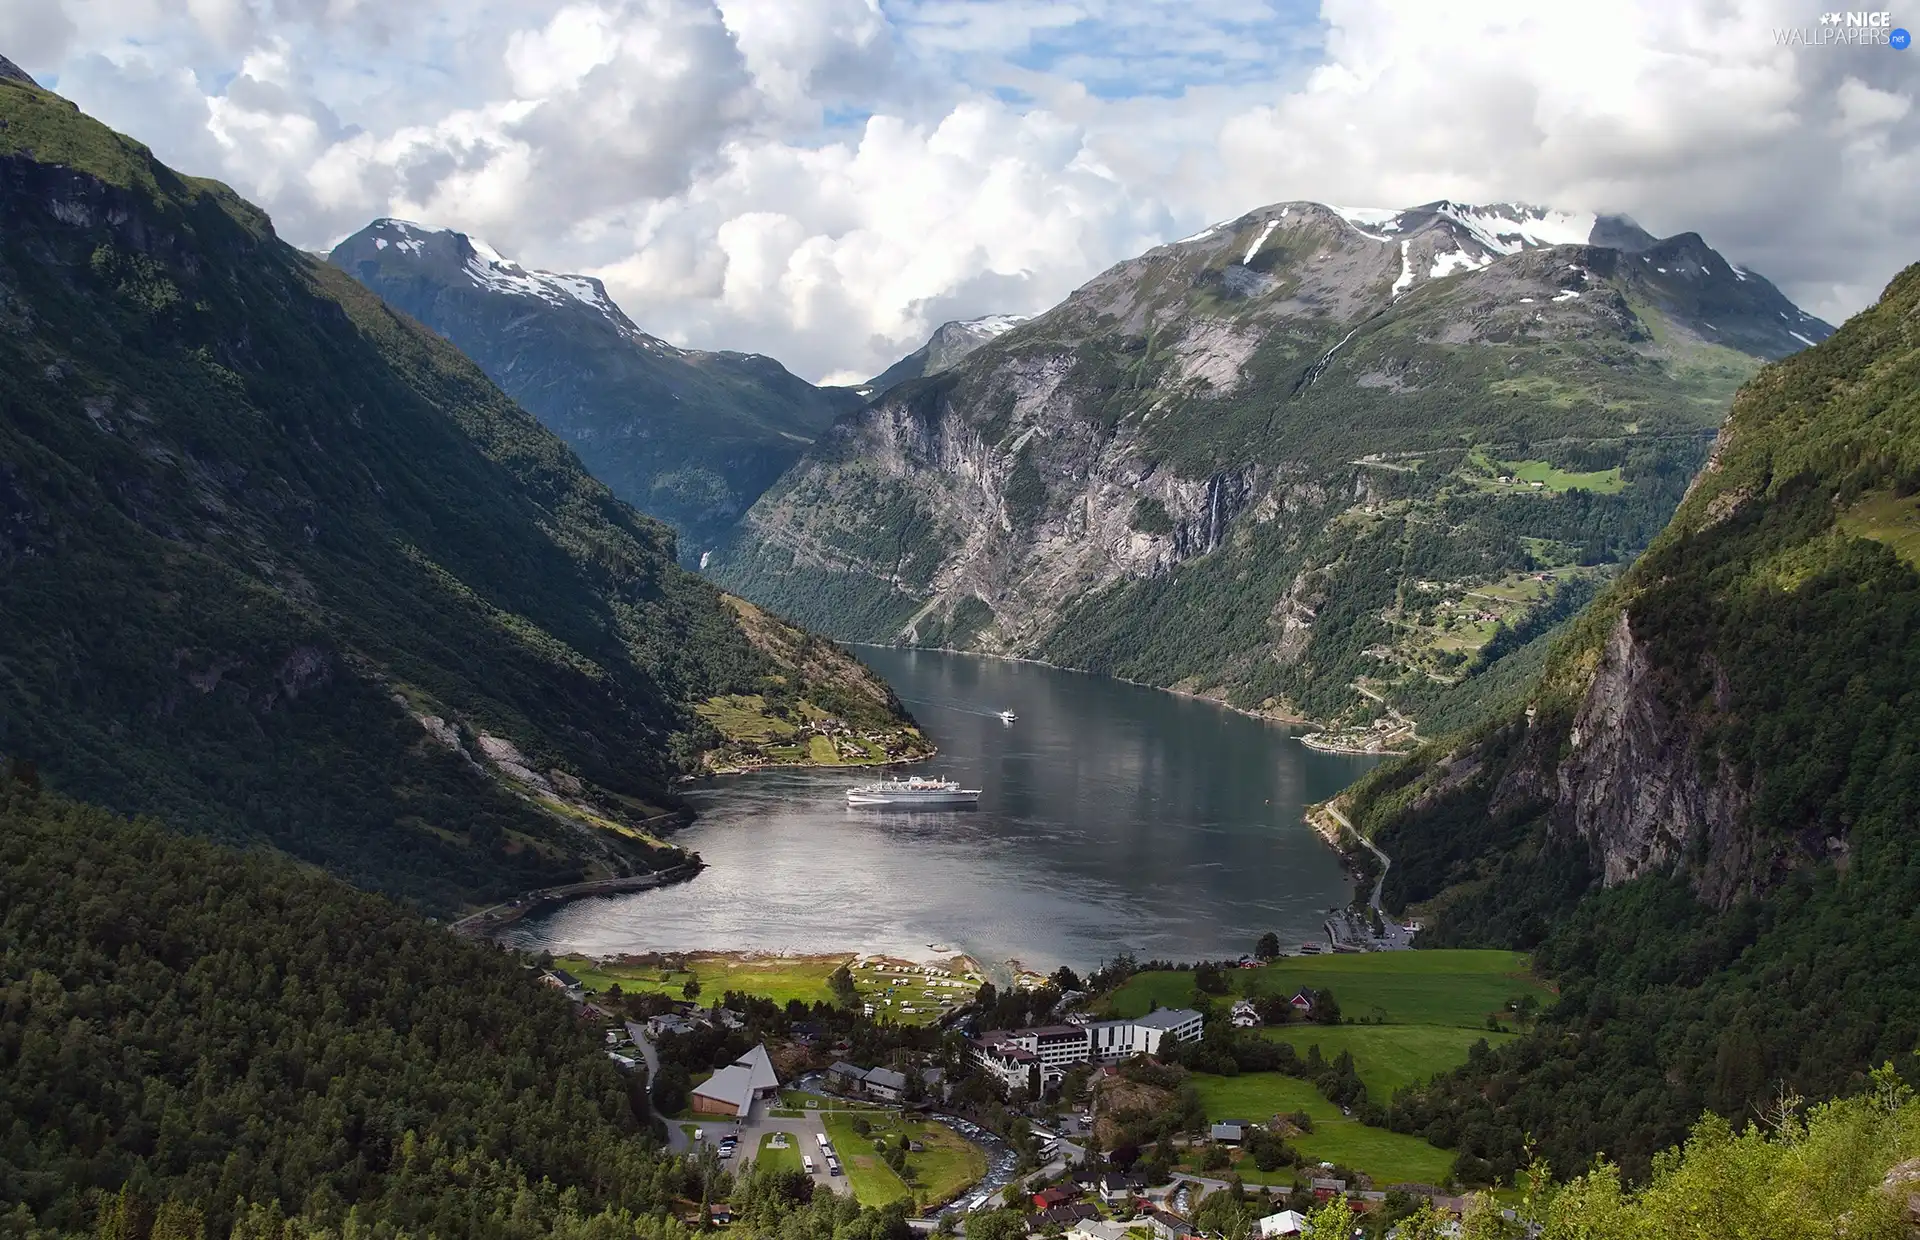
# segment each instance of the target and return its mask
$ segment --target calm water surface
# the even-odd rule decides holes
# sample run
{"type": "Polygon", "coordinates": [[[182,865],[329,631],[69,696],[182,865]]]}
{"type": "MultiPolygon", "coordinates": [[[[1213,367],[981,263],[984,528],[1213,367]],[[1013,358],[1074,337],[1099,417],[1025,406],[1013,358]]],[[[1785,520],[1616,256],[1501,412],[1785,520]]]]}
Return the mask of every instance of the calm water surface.
{"type": "Polygon", "coordinates": [[[702,854],[709,867],[694,880],[665,890],[574,903],[514,931],[518,944],[601,954],[659,949],[866,950],[926,957],[935,948],[966,952],[991,965],[1014,959],[1046,971],[1062,962],[1084,970],[1124,949],[1148,957],[1187,959],[1240,954],[1267,928],[1294,942],[1317,939],[1324,912],[1352,894],[1335,856],[1301,820],[1303,805],[1329,797],[1377,760],[1320,754],[1300,745],[1291,731],[1199,701],[1101,678],[1032,665],[935,652],[861,648],[857,653],[890,682],[941,750],[920,772],[950,776],[984,791],[977,810],[918,812],[847,808],[845,789],[874,778],[872,771],[775,773],[729,778],[689,793],[701,817],[675,841],[702,854]],[[993,715],[1004,708],[1019,714],[1011,727],[993,715]]]}

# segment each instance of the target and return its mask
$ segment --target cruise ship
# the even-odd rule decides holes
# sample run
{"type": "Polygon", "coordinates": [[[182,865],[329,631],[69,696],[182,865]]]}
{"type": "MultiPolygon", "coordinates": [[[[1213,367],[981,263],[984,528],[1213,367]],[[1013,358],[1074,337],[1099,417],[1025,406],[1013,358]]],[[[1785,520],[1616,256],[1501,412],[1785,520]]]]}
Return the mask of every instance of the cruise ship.
{"type": "Polygon", "coordinates": [[[964,789],[954,780],[913,777],[907,779],[889,780],[850,789],[847,794],[848,805],[855,807],[883,807],[927,808],[977,805],[980,789],[964,789]]]}

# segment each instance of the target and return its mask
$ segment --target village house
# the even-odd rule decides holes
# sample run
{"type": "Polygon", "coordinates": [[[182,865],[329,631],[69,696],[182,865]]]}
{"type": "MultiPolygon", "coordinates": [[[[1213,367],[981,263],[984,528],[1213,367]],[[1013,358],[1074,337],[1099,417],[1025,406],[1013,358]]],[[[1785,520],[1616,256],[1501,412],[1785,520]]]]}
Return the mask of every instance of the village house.
{"type": "Polygon", "coordinates": [[[1263,1023],[1253,1003],[1246,999],[1240,999],[1233,1004],[1230,1010],[1230,1019],[1233,1027],[1244,1028],[1256,1027],[1263,1023]]]}
{"type": "Polygon", "coordinates": [[[1258,1219],[1259,1236],[1264,1240],[1277,1240],[1281,1238],[1298,1237],[1306,1233],[1307,1219],[1298,1212],[1288,1209],[1258,1219]]]}
{"type": "Polygon", "coordinates": [[[866,1073],[864,1081],[864,1089],[869,1096],[890,1102],[900,1102],[905,1092],[906,1079],[903,1073],[891,1069],[876,1067],[866,1073]]]}
{"type": "Polygon", "coordinates": [[[1031,1199],[1036,1210],[1044,1211],[1073,1201],[1081,1195],[1079,1188],[1066,1185],[1054,1185],[1032,1194],[1031,1199]]]}
{"type": "Polygon", "coordinates": [[[1146,1210],[1144,1216],[1156,1240],[1186,1240],[1195,1235],[1192,1225],[1179,1215],[1165,1209],[1154,1207],[1146,1210]]]}
{"type": "Polygon", "coordinates": [[[1088,1203],[1067,1203],[1039,1211],[1035,1218],[1036,1225],[1043,1227],[1058,1225],[1070,1227],[1089,1224],[1098,1227],[1102,1225],[1093,1221],[1100,1219],[1100,1211],[1088,1203]]]}
{"type": "MultiPolygon", "coordinates": [[[[1083,1204],[1061,1209],[1082,1212],[1067,1232],[1068,1240],[1126,1240],[1132,1224],[1124,1221],[1110,1221],[1100,1220],[1094,1206],[1083,1204]]],[[[1053,1221],[1043,1214],[1041,1221],[1043,1226],[1053,1221]]]]}
{"type": "Polygon", "coordinates": [[[541,982],[560,990],[569,998],[577,1002],[584,1002],[584,987],[576,978],[566,971],[557,967],[545,970],[542,974],[541,982]]]}
{"type": "Polygon", "coordinates": [[[1238,1120],[1225,1120],[1212,1124],[1209,1136],[1213,1141],[1226,1144],[1240,1144],[1244,1139],[1249,1126],[1246,1122],[1238,1120]]]}
{"type": "Polygon", "coordinates": [[[1304,1014],[1311,1014],[1314,1006],[1314,999],[1311,991],[1302,988],[1289,1000],[1289,1004],[1294,1010],[1304,1014]]]}

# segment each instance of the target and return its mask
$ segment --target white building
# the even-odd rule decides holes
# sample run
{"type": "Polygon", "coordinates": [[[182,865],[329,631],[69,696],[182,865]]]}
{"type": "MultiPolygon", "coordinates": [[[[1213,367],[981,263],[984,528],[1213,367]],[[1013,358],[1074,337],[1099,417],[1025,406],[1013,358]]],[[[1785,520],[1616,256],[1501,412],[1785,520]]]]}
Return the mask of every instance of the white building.
{"type": "Polygon", "coordinates": [[[1176,1041],[1194,1040],[1201,1036],[1203,1017],[1200,1012],[1190,1009],[1160,1009],[1130,1020],[1101,1021],[1089,1024],[1092,1057],[1099,1062],[1116,1062],[1138,1055],[1157,1055],[1163,1040],[1170,1036],[1176,1041]]]}
{"type": "Polygon", "coordinates": [[[1247,1028],[1259,1026],[1262,1022],[1254,1005],[1250,1000],[1240,999],[1233,1004],[1230,1013],[1230,1018],[1233,1025],[1239,1028],[1247,1028]]]}
{"type": "Polygon", "coordinates": [[[973,1061],[1009,1091],[1028,1088],[1030,1084],[1030,1070],[1038,1067],[1038,1055],[1011,1042],[1002,1040],[1005,1034],[990,1034],[972,1043],[970,1050],[973,1061]]]}
{"type": "Polygon", "coordinates": [[[1189,1009],[1158,1010],[1136,1019],[1036,1027],[1017,1031],[993,1031],[985,1034],[973,1044],[972,1059],[1009,1089],[1027,1087],[1029,1068],[1038,1067],[1042,1089],[1055,1085],[1076,1065],[1094,1062],[1116,1062],[1141,1054],[1156,1055],[1167,1037],[1180,1041],[1199,1038],[1203,1023],[1202,1013],[1189,1009]]]}
{"type": "Polygon", "coordinates": [[[1284,1210],[1258,1220],[1259,1233],[1263,1240],[1276,1240],[1280,1238],[1301,1236],[1306,1232],[1307,1220],[1303,1215],[1292,1210],[1284,1210]]]}

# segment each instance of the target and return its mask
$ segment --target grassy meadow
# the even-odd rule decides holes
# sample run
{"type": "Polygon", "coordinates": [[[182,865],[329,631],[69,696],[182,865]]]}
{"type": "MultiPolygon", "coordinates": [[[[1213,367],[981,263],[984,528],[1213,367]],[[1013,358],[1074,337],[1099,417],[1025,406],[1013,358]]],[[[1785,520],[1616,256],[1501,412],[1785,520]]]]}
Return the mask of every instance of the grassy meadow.
{"type": "Polygon", "coordinates": [[[939,1123],[905,1117],[897,1112],[860,1113],[835,1111],[825,1113],[821,1118],[857,1199],[864,1205],[879,1206],[909,1198],[921,1204],[944,1202],[986,1175],[987,1163],[985,1152],[939,1123]],[[892,1144],[901,1134],[923,1145],[923,1151],[907,1155],[907,1168],[914,1181],[910,1186],[884,1162],[874,1140],[882,1139],[892,1144]],[[869,1134],[863,1136],[853,1127],[857,1119],[871,1125],[869,1134]]]}
{"type": "MultiPolygon", "coordinates": [[[[1289,1143],[1313,1160],[1331,1162],[1368,1173],[1379,1184],[1403,1182],[1440,1183],[1447,1177],[1454,1161],[1454,1153],[1433,1146],[1421,1138],[1363,1125],[1323,1097],[1310,1082],[1278,1073],[1247,1073],[1232,1078],[1195,1073],[1193,1080],[1211,1120],[1233,1119],[1263,1123],[1276,1115],[1303,1111],[1313,1120],[1313,1131],[1289,1138],[1289,1143]]],[[[1233,1168],[1247,1183],[1292,1183],[1297,1173],[1292,1167],[1262,1174],[1249,1159],[1243,1159],[1233,1168]]],[[[1223,1172],[1203,1173],[1223,1177],[1223,1172]]]]}
{"type": "MultiPolygon", "coordinates": [[[[1302,987],[1333,992],[1346,1023],[1334,1026],[1306,1023],[1269,1027],[1264,1035],[1288,1042],[1303,1054],[1316,1043],[1329,1060],[1348,1049],[1372,1099],[1385,1103],[1395,1090],[1464,1063],[1472,1043],[1485,1036],[1491,1043],[1510,1036],[1508,1002],[1531,993],[1543,1006],[1553,1000],[1552,990],[1530,975],[1525,954],[1493,950],[1425,950],[1287,957],[1258,968],[1228,971],[1233,996],[1289,995],[1302,987]],[[1489,1031],[1486,1024],[1489,1014],[1502,1021],[1502,1032],[1489,1031]]],[[[1191,972],[1159,971],[1135,975],[1109,999],[1115,1016],[1137,1016],[1151,1007],[1192,1006],[1197,1000],[1191,972]]]]}

